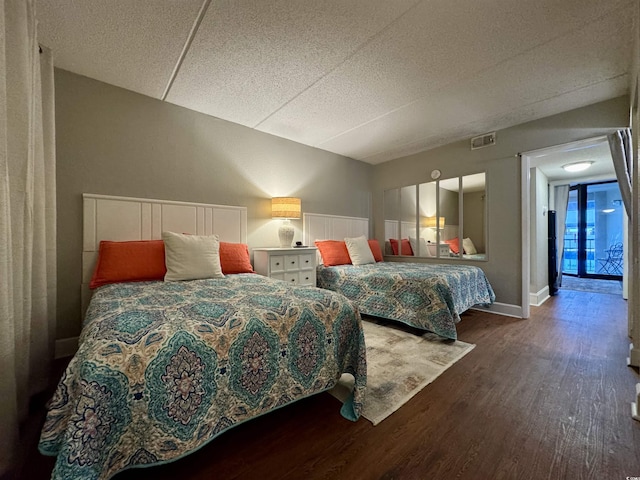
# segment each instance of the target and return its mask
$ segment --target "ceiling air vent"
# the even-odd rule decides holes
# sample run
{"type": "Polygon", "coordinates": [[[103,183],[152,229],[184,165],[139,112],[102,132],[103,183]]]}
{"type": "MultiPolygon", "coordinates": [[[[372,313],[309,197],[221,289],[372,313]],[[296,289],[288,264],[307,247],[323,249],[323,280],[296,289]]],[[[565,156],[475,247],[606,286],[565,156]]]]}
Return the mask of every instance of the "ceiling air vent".
{"type": "Polygon", "coordinates": [[[489,146],[495,145],[495,141],[496,132],[489,133],[471,138],[471,150],[473,150],[489,146]]]}

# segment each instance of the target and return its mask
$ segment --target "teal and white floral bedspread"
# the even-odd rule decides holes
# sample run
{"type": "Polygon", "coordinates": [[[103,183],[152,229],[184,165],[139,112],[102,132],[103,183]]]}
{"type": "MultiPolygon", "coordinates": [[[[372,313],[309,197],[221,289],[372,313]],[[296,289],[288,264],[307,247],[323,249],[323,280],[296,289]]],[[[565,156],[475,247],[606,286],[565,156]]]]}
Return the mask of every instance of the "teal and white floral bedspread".
{"type": "Polygon", "coordinates": [[[457,339],[455,325],[460,319],[459,314],[476,304],[486,305],[495,302],[495,295],[483,271],[475,266],[462,265],[392,262],[380,262],[361,266],[347,265],[327,267],[319,266],[317,272],[317,283],[319,287],[339,292],[357,304],[361,313],[399,321],[417,328],[428,330],[446,338],[457,339]]]}
{"type": "Polygon", "coordinates": [[[171,461],[196,450],[226,430],[251,418],[334,386],[343,372],[354,374],[356,385],[352,396],[342,407],[343,416],[355,420],[360,416],[366,383],[366,353],[360,316],[357,309],[343,297],[332,292],[311,287],[295,287],[254,274],[240,274],[217,279],[182,282],[151,282],[108,285],[97,290],[91,300],[77,353],[68,366],[50,403],[39,446],[41,453],[57,457],[53,479],[105,479],[124,469],[171,461]]]}

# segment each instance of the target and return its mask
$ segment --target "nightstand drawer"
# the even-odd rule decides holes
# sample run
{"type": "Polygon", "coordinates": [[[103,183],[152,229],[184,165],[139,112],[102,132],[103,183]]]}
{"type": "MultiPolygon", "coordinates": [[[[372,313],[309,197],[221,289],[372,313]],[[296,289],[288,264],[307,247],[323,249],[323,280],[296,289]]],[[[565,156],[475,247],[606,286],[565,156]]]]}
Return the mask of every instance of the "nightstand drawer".
{"type": "Polygon", "coordinates": [[[298,255],[286,255],[284,258],[285,270],[290,271],[296,270],[295,271],[299,270],[299,260],[298,255]]]}
{"type": "Polygon", "coordinates": [[[315,286],[316,284],[316,271],[314,270],[301,270],[299,273],[299,284],[302,285],[308,285],[315,286]]]}
{"type": "Polygon", "coordinates": [[[274,255],[269,257],[270,267],[270,271],[271,273],[282,272],[285,270],[285,256],[281,255],[274,255]]]}
{"type": "Polygon", "coordinates": [[[311,255],[307,254],[308,255],[301,255],[299,256],[299,260],[300,270],[313,270],[315,267],[315,254],[311,255]]]}
{"type": "Polygon", "coordinates": [[[285,272],[284,275],[284,281],[290,284],[296,285],[300,282],[299,278],[299,274],[296,270],[296,272],[285,272]]]}

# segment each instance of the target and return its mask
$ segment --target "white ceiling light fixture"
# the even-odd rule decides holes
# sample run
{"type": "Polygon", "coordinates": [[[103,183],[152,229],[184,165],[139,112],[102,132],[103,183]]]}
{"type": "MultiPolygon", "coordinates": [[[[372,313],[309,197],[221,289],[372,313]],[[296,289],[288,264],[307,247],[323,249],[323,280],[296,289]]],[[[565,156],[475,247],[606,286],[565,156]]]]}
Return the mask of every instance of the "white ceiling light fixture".
{"type": "Polygon", "coordinates": [[[594,162],[592,161],[580,161],[582,162],[577,162],[564,165],[562,167],[565,171],[572,172],[577,172],[585,170],[589,168],[594,162]]]}
{"type": "Polygon", "coordinates": [[[603,209],[602,212],[606,214],[611,213],[612,213],[616,210],[614,208],[611,208],[607,209],[603,209]]]}

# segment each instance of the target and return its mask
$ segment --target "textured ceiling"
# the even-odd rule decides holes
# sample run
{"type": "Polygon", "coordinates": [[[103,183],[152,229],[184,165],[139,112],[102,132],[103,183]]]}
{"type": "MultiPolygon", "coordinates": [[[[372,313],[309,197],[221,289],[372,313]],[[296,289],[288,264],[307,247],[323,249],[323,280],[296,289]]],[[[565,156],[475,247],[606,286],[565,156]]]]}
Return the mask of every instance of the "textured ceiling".
{"type": "Polygon", "coordinates": [[[530,154],[530,166],[539,168],[546,176],[549,181],[565,181],[569,183],[575,183],[584,179],[595,178],[602,180],[606,178],[615,180],[615,172],[608,142],[605,136],[544,149],[530,154]],[[579,162],[592,162],[591,166],[586,170],[578,172],[567,172],[561,166],[579,162]]]}
{"type": "Polygon", "coordinates": [[[391,0],[217,0],[37,0],[40,42],[52,48],[57,67],[281,137],[374,164],[619,96],[628,92],[630,59],[631,15],[622,14],[635,0],[391,0]]]}

